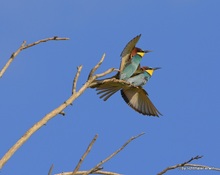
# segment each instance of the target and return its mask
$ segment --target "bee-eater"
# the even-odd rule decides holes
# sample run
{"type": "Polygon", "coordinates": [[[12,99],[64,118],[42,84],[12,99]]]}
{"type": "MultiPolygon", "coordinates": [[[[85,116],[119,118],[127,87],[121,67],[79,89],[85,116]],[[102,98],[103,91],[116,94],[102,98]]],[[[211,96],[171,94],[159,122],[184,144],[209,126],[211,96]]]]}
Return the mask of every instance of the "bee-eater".
{"type": "Polygon", "coordinates": [[[140,62],[145,53],[151,52],[149,50],[145,50],[145,51],[141,49],[136,47],[136,45],[139,40],[141,36],[141,34],[135,37],[130,41],[127,44],[123,50],[120,56],[121,56],[121,62],[119,72],[116,76],[115,78],[119,78],[125,80],[129,78],[130,78],[131,75],[136,71],[140,64],[140,62]]]}
{"type": "MultiPolygon", "coordinates": [[[[117,74],[109,78],[105,79],[104,80],[111,79],[113,78],[126,80],[131,77],[132,74],[139,68],[140,68],[140,62],[145,53],[149,52],[151,51],[143,51],[142,49],[135,47],[141,36],[141,35],[142,34],[138,35],[128,42],[124,49],[123,50],[120,55],[121,57],[121,61],[119,71],[117,74]]],[[[92,83],[90,87],[93,88],[97,87],[103,80],[104,79],[100,80],[96,80],[92,83]]],[[[112,95],[116,92],[118,91],[115,91],[112,95]]],[[[110,87],[110,84],[109,85],[110,87]]]]}
{"type": "Polygon", "coordinates": [[[150,79],[154,71],[160,69],[160,67],[153,68],[145,66],[141,68],[134,73],[132,77],[131,77],[126,81],[128,82],[135,86],[142,86],[146,84],[149,79],[150,79]]]}
{"type": "Polygon", "coordinates": [[[146,91],[141,87],[147,83],[147,82],[151,77],[155,69],[156,70],[160,68],[141,67],[143,68],[138,69],[134,75],[126,81],[123,80],[111,79],[104,80],[100,85],[96,87],[96,90],[99,91],[97,94],[101,94],[100,99],[101,97],[105,101],[112,95],[119,90],[121,90],[121,94],[126,103],[138,112],[144,115],[154,116],[158,116],[161,115],[159,111],[156,108],[148,97],[148,95],[146,91]]]}
{"type": "MultiPolygon", "coordinates": [[[[126,65],[130,63],[131,59],[132,56],[136,55],[135,47],[141,36],[141,35],[142,34],[138,35],[128,42],[124,49],[123,50],[120,55],[121,59],[120,67],[119,69],[121,73],[124,69],[126,65]]],[[[118,74],[119,76],[119,73],[118,74]]]]}
{"type": "Polygon", "coordinates": [[[146,84],[149,79],[150,79],[152,75],[155,70],[160,69],[159,67],[155,68],[145,67],[140,68],[142,69],[140,73],[136,75],[133,76],[126,81],[130,83],[135,87],[126,88],[122,88],[121,90],[121,94],[126,103],[136,111],[144,115],[154,116],[158,116],[162,114],[156,109],[156,108],[151,101],[148,96],[148,93],[141,87],[146,84]]]}
{"type": "Polygon", "coordinates": [[[147,50],[143,51],[142,49],[135,47],[132,51],[132,53],[130,55],[130,61],[126,63],[124,69],[119,72],[120,76],[120,79],[125,80],[126,80],[132,76],[138,68],[142,59],[145,53],[151,52],[147,50]]]}

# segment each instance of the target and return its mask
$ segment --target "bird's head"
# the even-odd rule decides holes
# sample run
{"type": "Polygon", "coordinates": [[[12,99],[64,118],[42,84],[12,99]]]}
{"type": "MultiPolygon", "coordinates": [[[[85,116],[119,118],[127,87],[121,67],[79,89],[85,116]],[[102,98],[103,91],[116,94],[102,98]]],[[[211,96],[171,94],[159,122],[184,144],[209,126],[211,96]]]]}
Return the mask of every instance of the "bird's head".
{"type": "Polygon", "coordinates": [[[150,76],[152,76],[155,70],[162,69],[160,67],[156,67],[154,68],[146,66],[141,67],[142,70],[147,72],[150,76]]]}
{"type": "Polygon", "coordinates": [[[143,50],[139,48],[135,47],[132,51],[131,53],[131,57],[132,57],[137,54],[141,56],[142,57],[146,54],[144,53],[148,53],[152,51],[150,50],[143,50]]]}

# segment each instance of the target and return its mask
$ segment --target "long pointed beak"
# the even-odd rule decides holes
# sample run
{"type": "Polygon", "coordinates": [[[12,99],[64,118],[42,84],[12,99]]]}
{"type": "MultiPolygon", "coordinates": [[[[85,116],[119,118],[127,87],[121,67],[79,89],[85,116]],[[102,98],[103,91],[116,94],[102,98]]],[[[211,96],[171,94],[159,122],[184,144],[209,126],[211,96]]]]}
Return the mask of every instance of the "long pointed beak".
{"type": "Polygon", "coordinates": [[[162,68],[160,67],[157,67],[153,68],[153,70],[157,70],[162,68]]]}
{"type": "Polygon", "coordinates": [[[152,50],[144,50],[144,53],[148,53],[153,51],[152,50]]]}

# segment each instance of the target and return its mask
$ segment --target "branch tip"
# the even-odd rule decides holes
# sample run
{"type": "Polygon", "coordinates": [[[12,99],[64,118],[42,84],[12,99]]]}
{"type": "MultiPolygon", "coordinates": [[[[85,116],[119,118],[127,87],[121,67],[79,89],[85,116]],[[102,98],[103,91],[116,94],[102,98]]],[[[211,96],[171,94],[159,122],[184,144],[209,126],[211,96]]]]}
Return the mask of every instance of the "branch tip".
{"type": "Polygon", "coordinates": [[[92,148],[93,144],[94,144],[98,137],[98,134],[96,134],[88,146],[85,152],[80,159],[77,165],[73,171],[71,175],[75,175],[76,173],[79,169],[84,160],[89,153],[92,148]]]}
{"type": "Polygon", "coordinates": [[[83,66],[81,65],[77,67],[77,72],[73,81],[72,92],[72,94],[75,94],[76,92],[76,87],[79,76],[83,66]]]}

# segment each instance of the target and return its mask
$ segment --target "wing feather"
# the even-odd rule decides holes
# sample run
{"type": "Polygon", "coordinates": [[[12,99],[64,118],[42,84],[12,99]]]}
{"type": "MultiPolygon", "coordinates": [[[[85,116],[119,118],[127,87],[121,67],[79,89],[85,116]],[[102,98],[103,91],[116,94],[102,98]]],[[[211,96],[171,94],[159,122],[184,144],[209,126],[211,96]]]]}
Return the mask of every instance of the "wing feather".
{"type": "Polygon", "coordinates": [[[156,108],[153,104],[149,98],[147,93],[143,88],[139,87],[131,87],[129,88],[123,89],[121,90],[121,94],[126,103],[136,111],[144,115],[155,116],[159,117],[159,115],[162,115],[156,108]]]}
{"type": "Polygon", "coordinates": [[[121,58],[120,71],[122,71],[127,63],[130,61],[131,56],[130,56],[132,51],[136,45],[139,40],[141,36],[141,35],[142,34],[138,35],[130,41],[128,43],[123,50],[120,56],[121,56],[121,58]]]}

